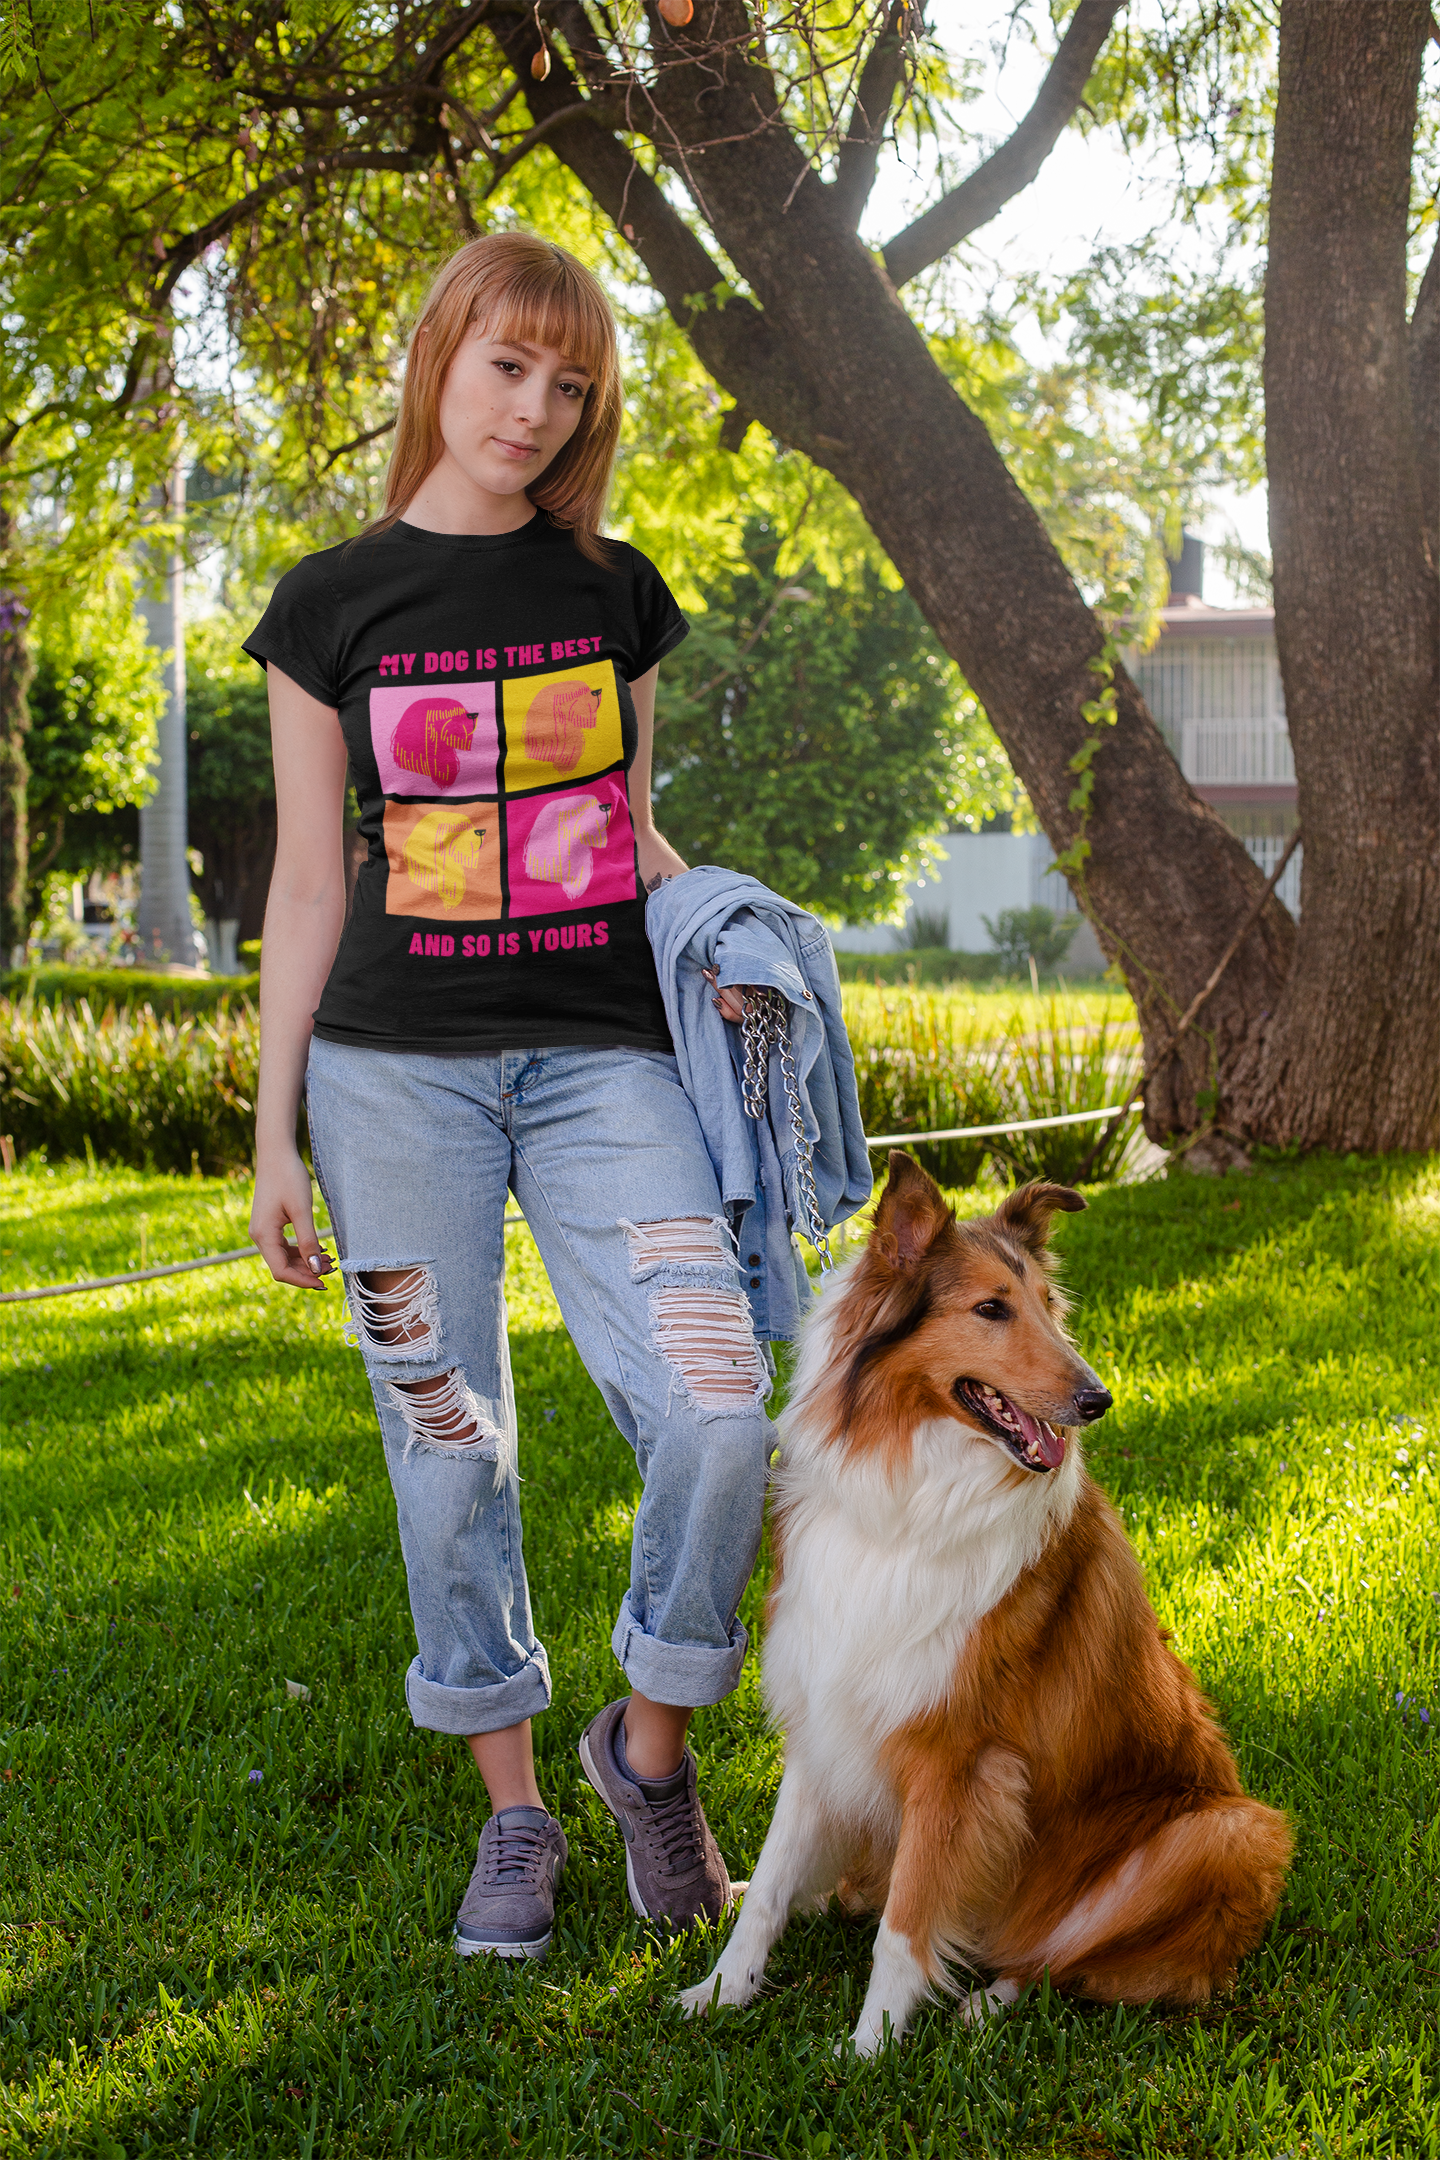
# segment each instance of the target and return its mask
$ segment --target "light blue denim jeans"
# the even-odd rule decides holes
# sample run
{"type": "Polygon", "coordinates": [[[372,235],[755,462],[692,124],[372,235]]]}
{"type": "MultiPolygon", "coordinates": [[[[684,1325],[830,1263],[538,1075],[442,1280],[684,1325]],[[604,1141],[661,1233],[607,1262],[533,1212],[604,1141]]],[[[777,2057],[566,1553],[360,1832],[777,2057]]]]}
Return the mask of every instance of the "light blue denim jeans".
{"type": "Polygon", "coordinates": [[[770,1355],[759,1346],[711,1163],[672,1057],[654,1051],[572,1048],[451,1057],[375,1051],[313,1040],[306,1099],[314,1165],[334,1230],[351,1324],[373,1391],[395,1497],[418,1650],[405,1682],[415,1724],[454,1735],[500,1730],[545,1709],[550,1699],[549,1661],[533,1630],[519,1519],[516,1410],[507,1340],[503,1216],[512,1191],[536,1240],[571,1338],[637,1461],[644,1487],[634,1525],[630,1580],[611,1643],[632,1687],[670,1705],[712,1705],[736,1687],[748,1637],[735,1614],[758,1550],[772,1428],[762,1406],[770,1388],[770,1355]],[[406,1273],[384,1293],[366,1278],[396,1268],[406,1273]]]}

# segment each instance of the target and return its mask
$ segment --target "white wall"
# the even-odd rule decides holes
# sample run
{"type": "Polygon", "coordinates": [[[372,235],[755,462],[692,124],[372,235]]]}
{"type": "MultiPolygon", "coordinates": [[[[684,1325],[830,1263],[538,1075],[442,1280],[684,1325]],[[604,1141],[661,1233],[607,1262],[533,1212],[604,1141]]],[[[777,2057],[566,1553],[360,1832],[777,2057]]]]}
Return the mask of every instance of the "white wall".
{"type": "MultiPolygon", "coordinates": [[[[1058,916],[1077,913],[1075,900],[1063,875],[1043,875],[1055,854],[1044,834],[962,833],[943,836],[936,844],[942,857],[932,873],[906,888],[906,907],[948,913],[950,947],[979,954],[992,949],[982,916],[997,920],[1001,910],[1045,904],[1058,916]]],[[[894,952],[896,943],[890,927],[844,926],[832,932],[837,949],[876,954],[894,952]]],[[[1083,921],[1070,946],[1065,967],[1077,973],[1101,972],[1106,963],[1089,924],[1083,921]]]]}

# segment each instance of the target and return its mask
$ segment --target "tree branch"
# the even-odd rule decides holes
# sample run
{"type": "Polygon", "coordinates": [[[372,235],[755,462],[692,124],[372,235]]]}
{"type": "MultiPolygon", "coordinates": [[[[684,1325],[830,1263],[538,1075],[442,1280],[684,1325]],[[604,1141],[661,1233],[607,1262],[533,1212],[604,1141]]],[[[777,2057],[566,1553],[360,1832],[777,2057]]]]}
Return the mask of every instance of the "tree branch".
{"type": "Polygon", "coordinates": [[[337,460],[351,452],[370,443],[392,430],[396,424],[396,415],[341,444],[326,454],[319,469],[322,474],[330,469],[337,460]]]}
{"type": "Polygon", "coordinates": [[[1440,569],[1440,239],[1436,242],[1418,293],[1408,329],[1409,367],[1424,532],[1432,569],[1440,569]]]}
{"type": "Polygon", "coordinates": [[[355,150],[324,153],[295,165],[251,191],[171,247],[165,253],[166,274],[151,299],[156,310],[166,307],[182,273],[210,246],[221,239],[267,201],[307,177],[343,170],[409,172],[429,162],[431,153],[418,151],[387,153],[355,150]]]}
{"type": "Polygon", "coordinates": [[[1120,0],[1080,0],[1049,72],[1029,112],[1004,144],[953,190],[895,237],[883,250],[886,269],[897,289],[924,270],[984,223],[1034,180],[1059,136],[1078,107],[1095,62],[1119,10],[1120,0]]]}
{"type": "Polygon", "coordinates": [[[793,403],[798,415],[811,408],[811,388],[795,379],[793,366],[760,310],[745,298],[726,298],[722,306],[708,299],[727,284],[722,270],[628,148],[596,118],[593,101],[583,100],[564,57],[551,46],[552,69],[543,84],[529,78],[529,63],[540,42],[532,16],[513,23],[491,23],[491,31],[509,63],[527,84],[527,104],[538,126],[546,125],[549,148],[569,167],[636,252],[677,324],[686,331],[704,365],[748,412],[774,414],[777,404],[793,403]]]}
{"type": "Polygon", "coordinates": [[[899,25],[907,10],[905,0],[897,0],[867,55],[862,69],[847,129],[838,151],[836,175],[830,187],[834,200],[851,229],[857,229],[875,180],[882,141],[894,97],[904,73],[903,45],[899,25]]]}

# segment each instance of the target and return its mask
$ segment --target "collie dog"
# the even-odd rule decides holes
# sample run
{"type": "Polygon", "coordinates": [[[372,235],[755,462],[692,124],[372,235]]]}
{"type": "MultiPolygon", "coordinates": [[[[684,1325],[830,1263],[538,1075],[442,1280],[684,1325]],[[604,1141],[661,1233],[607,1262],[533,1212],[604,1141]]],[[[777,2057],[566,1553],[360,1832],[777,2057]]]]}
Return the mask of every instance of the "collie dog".
{"type": "Polygon", "coordinates": [[[731,1938],[709,1978],[680,1997],[691,2014],[756,1997],[768,1954],[795,1909],[823,1909],[833,1890],[847,1909],[882,1914],[854,2047],[863,2056],[903,2033],[918,2004],[959,1965],[994,1979],[965,1997],[967,2017],[1008,2005],[1047,1969],[1056,1987],[1104,2002],[1197,2004],[1227,1982],[1274,1915],[1293,1841],[1285,1817],[1244,1794],[1233,1757],[1191,1674],[1167,1646],[1118,1515],[1082,1465],[1078,1428],[1104,1414],[1112,1398],[1068,1340],[1047,1246],[1052,1211],[1083,1209],[1079,1194],[1046,1182],[1020,1188],[990,1217],[961,1225],[917,1164],[895,1151],[869,1245],[832,1285],[807,1328],[783,1432],[773,1511],[777,1570],[769,1602],[763,1673],[771,1713],[785,1735],[785,1766],[774,1817],[731,1938]]]}

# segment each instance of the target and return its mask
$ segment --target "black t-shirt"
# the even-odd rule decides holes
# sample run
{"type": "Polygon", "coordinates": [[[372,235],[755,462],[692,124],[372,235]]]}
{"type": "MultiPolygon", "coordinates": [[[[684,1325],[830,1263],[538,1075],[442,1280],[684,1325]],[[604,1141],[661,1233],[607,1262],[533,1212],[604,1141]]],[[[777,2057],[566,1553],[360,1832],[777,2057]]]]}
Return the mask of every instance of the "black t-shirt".
{"type": "Polygon", "coordinates": [[[671,1044],[644,920],[626,778],[638,744],[631,683],[680,643],[689,627],[656,568],[632,546],[610,542],[606,568],[587,560],[569,535],[540,515],[516,532],[495,536],[443,536],[403,524],[305,558],[281,580],[245,649],[339,712],[369,854],[359,873],[351,915],[315,1016],[315,1033],[332,1042],[394,1050],[483,1053],[530,1047],[629,1045],[670,1050],[671,1044]]]}

